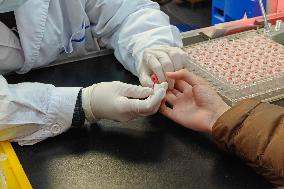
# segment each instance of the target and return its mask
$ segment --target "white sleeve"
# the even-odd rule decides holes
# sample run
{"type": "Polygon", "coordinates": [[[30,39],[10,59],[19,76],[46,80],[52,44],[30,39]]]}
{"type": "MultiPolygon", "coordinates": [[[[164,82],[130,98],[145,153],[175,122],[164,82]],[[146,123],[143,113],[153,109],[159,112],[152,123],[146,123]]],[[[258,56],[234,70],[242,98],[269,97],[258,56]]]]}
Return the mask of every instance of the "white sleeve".
{"type": "Polygon", "coordinates": [[[52,85],[37,83],[8,84],[2,75],[0,77],[0,141],[7,140],[17,142],[21,145],[31,145],[43,140],[60,134],[66,131],[71,126],[73,113],[78,93],[81,88],[57,88],[52,85]]]}
{"type": "Polygon", "coordinates": [[[24,62],[24,57],[20,42],[17,36],[5,25],[1,22],[0,23],[0,73],[1,75],[12,71],[16,71],[20,69],[23,66],[24,62]]]}
{"type": "Polygon", "coordinates": [[[100,38],[103,43],[108,47],[114,49],[116,58],[123,64],[126,69],[130,70],[133,74],[137,75],[136,65],[142,57],[143,51],[145,48],[165,45],[177,47],[182,47],[182,39],[179,30],[175,27],[170,25],[168,16],[161,11],[158,4],[148,0],[88,0],[86,4],[86,11],[91,23],[93,24],[92,30],[95,37],[100,38]]]}

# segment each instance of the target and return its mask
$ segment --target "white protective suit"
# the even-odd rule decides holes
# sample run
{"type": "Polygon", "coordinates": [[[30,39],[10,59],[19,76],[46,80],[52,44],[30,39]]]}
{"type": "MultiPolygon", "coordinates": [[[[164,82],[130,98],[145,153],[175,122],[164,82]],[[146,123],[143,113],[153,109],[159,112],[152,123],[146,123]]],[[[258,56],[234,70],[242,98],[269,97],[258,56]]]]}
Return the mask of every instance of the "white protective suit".
{"type": "MultiPolygon", "coordinates": [[[[123,64],[126,69],[130,70],[133,74],[137,75],[137,64],[141,59],[145,48],[160,46],[164,45],[177,47],[181,47],[182,43],[179,31],[176,27],[170,25],[168,17],[159,10],[159,5],[148,0],[29,0],[14,12],[15,14],[22,47],[24,51],[24,57],[21,53],[19,43],[14,35],[2,24],[0,24],[0,33],[3,29],[15,42],[11,45],[9,40],[0,39],[0,72],[4,73],[8,71],[15,70],[21,73],[28,72],[30,69],[48,64],[60,57],[65,56],[75,56],[84,55],[86,52],[96,50],[94,38],[99,39],[106,47],[114,49],[116,58],[123,64]],[[12,59],[7,56],[12,53],[16,54],[12,59]]],[[[25,83],[14,85],[9,85],[1,75],[0,80],[0,140],[9,139],[23,145],[26,144],[32,144],[45,139],[59,134],[67,130],[71,125],[73,112],[79,88],[55,88],[55,86],[36,83],[25,83]]]]}

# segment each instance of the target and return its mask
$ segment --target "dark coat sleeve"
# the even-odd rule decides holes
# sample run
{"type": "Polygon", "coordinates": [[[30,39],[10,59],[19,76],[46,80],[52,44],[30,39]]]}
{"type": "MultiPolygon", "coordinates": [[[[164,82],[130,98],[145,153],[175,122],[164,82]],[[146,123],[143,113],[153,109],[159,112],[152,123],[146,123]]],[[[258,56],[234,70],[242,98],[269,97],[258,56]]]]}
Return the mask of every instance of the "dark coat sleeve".
{"type": "Polygon", "coordinates": [[[247,164],[255,169],[257,173],[261,174],[273,184],[277,186],[284,186],[284,108],[277,106],[252,100],[244,100],[223,114],[217,121],[213,127],[212,134],[218,145],[224,150],[231,152],[244,160],[247,164]]]}

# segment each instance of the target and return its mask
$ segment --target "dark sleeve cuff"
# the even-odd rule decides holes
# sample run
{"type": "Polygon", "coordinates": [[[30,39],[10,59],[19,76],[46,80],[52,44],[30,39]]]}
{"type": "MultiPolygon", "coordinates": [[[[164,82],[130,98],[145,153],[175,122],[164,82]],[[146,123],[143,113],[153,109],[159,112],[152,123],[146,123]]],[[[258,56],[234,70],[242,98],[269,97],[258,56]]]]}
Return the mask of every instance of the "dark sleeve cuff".
{"type": "Polygon", "coordinates": [[[81,88],[78,94],[74,110],[72,121],[72,126],[76,127],[83,126],[85,122],[85,115],[82,105],[82,90],[81,88]]]}

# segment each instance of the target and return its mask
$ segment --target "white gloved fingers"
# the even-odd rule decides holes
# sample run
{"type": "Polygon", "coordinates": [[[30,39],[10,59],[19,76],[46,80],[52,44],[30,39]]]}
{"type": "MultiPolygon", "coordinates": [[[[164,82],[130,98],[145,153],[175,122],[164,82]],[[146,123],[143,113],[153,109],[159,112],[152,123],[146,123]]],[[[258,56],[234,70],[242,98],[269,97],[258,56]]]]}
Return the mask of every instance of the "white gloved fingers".
{"type": "Polygon", "coordinates": [[[139,86],[135,85],[128,84],[124,83],[121,83],[121,86],[124,90],[122,95],[125,95],[126,97],[135,98],[146,98],[153,94],[154,90],[152,88],[139,86]]]}
{"type": "Polygon", "coordinates": [[[174,70],[173,62],[172,61],[167,53],[162,51],[153,51],[152,53],[159,61],[162,66],[164,72],[173,72],[174,70]]]}
{"type": "Polygon", "coordinates": [[[94,85],[90,87],[84,88],[82,91],[82,104],[86,117],[89,122],[93,123],[99,119],[109,119],[119,121],[127,121],[142,115],[144,112],[146,116],[154,113],[158,110],[160,102],[165,95],[160,93],[165,93],[165,89],[167,88],[167,83],[160,84],[155,86],[154,89],[146,87],[137,86],[123,83],[118,81],[112,82],[105,82],[94,85]],[[148,98],[145,100],[139,100],[143,98],[148,98]],[[144,111],[141,114],[140,111],[144,111]]]}
{"type": "Polygon", "coordinates": [[[166,80],[165,74],[162,67],[161,63],[159,61],[156,56],[150,53],[144,53],[145,57],[144,57],[147,62],[147,66],[148,65],[150,70],[154,73],[155,73],[158,78],[159,82],[165,82],[166,80]]]}
{"type": "Polygon", "coordinates": [[[186,67],[186,65],[188,61],[188,57],[186,53],[181,49],[176,47],[164,46],[158,46],[160,47],[145,49],[143,56],[143,61],[140,62],[139,78],[142,85],[145,86],[152,87],[153,83],[151,79],[151,75],[154,74],[156,75],[159,81],[159,82],[163,82],[167,81],[169,84],[169,88],[173,90],[175,82],[173,79],[168,79],[166,76],[166,72],[172,72],[180,70],[186,67]]]}
{"type": "Polygon", "coordinates": [[[156,84],[155,83],[154,90],[154,94],[157,90],[161,89],[164,89],[166,92],[168,88],[168,83],[166,82],[162,82],[164,83],[156,84]]]}
{"type": "Polygon", "coordinates": [[[156,113],[158,110],[163,99],[165,98],[167,89],[168,89],[168,83],[166,82],[164,82],[160,84],[155,84],[154,89],[154,95],[150,96],[149,98],[145,100],[146,102],[143,102],[147,104],[148,102],[148,107],[149,105],[152,106],[147,109],[146,107],[144,110],[153,110],[151,111],[144,111],[144,112],[140,110],[140,115],[145,116],[151,115],[156,113]]]}
{"type": "Polygon", "coordinates": [[[161,102],[165,96],[166,92],[165,88],[167,88],[167,83],[162,83],[164,84],[155,85],[154,94],[150,96],[146,99],[145,100],[135,99],[129,99],[125,97],[122,97],[120,100],[121,104],[122,102],[123,111],[130,112],[131,114],[131,112],[138,116],[146,116],[151,115],[157,112],[160,106],[161,102]]]}
{"type": "Polygon", "coordinates": [[[138,114],[142,116],[146,116],[155,114],[158,110],[163,99],[164,99],[166,92],[164,89],[158,89],[153,95],[149,97],[145,100],[140,100],[136,102],[136,107],[138,111],[138,114]]]}
{"type": "Polygon", "coordinates": [[[181,69],[185,68],[187,60],[187,55],[182,49],[178,48],[173,48],[173,49],[169,51],[169,55],[173,63],[175,71],[181,70],[181,69]]]}
{"type": "Polygon", "coordinates": [[[151,79],[150,73],[148,72],[144,69],[143,69],[140,74],[139,76],[139,80],[142,86],[146,87],[150,87],[152,88],[154,84],[152,80],[151,79]]]}
{"type": "Polygon", "coordinates": [[[158,110],[160,106],[162,100],[165,98],[167,89],[168,89],[168,83],[166,82],[164,82],[160,84],[155,84],[154,89],[154,95],[157,94],[161,93],[161,99],[158,104],[158,106],[155,106],[154,112],[155,114],[158,110]],[[162,90],[162,94],[161,92],[162,90]]]}
{"type": "MultiPolygon", "coordinates": [[[[166,52],[160,51],[153,51],[153,53],[157,58],[162,66],[164,74],[164,76],[166,72],[174,72],[175,70],[174,65],[172,64],[174,64],[169,56],[166,52]]],[[[175,80],[167,78],[166,77],[166,81],[167,81],[169,85],[169,89],[173,89],[175,84],[175,80]]]]}

